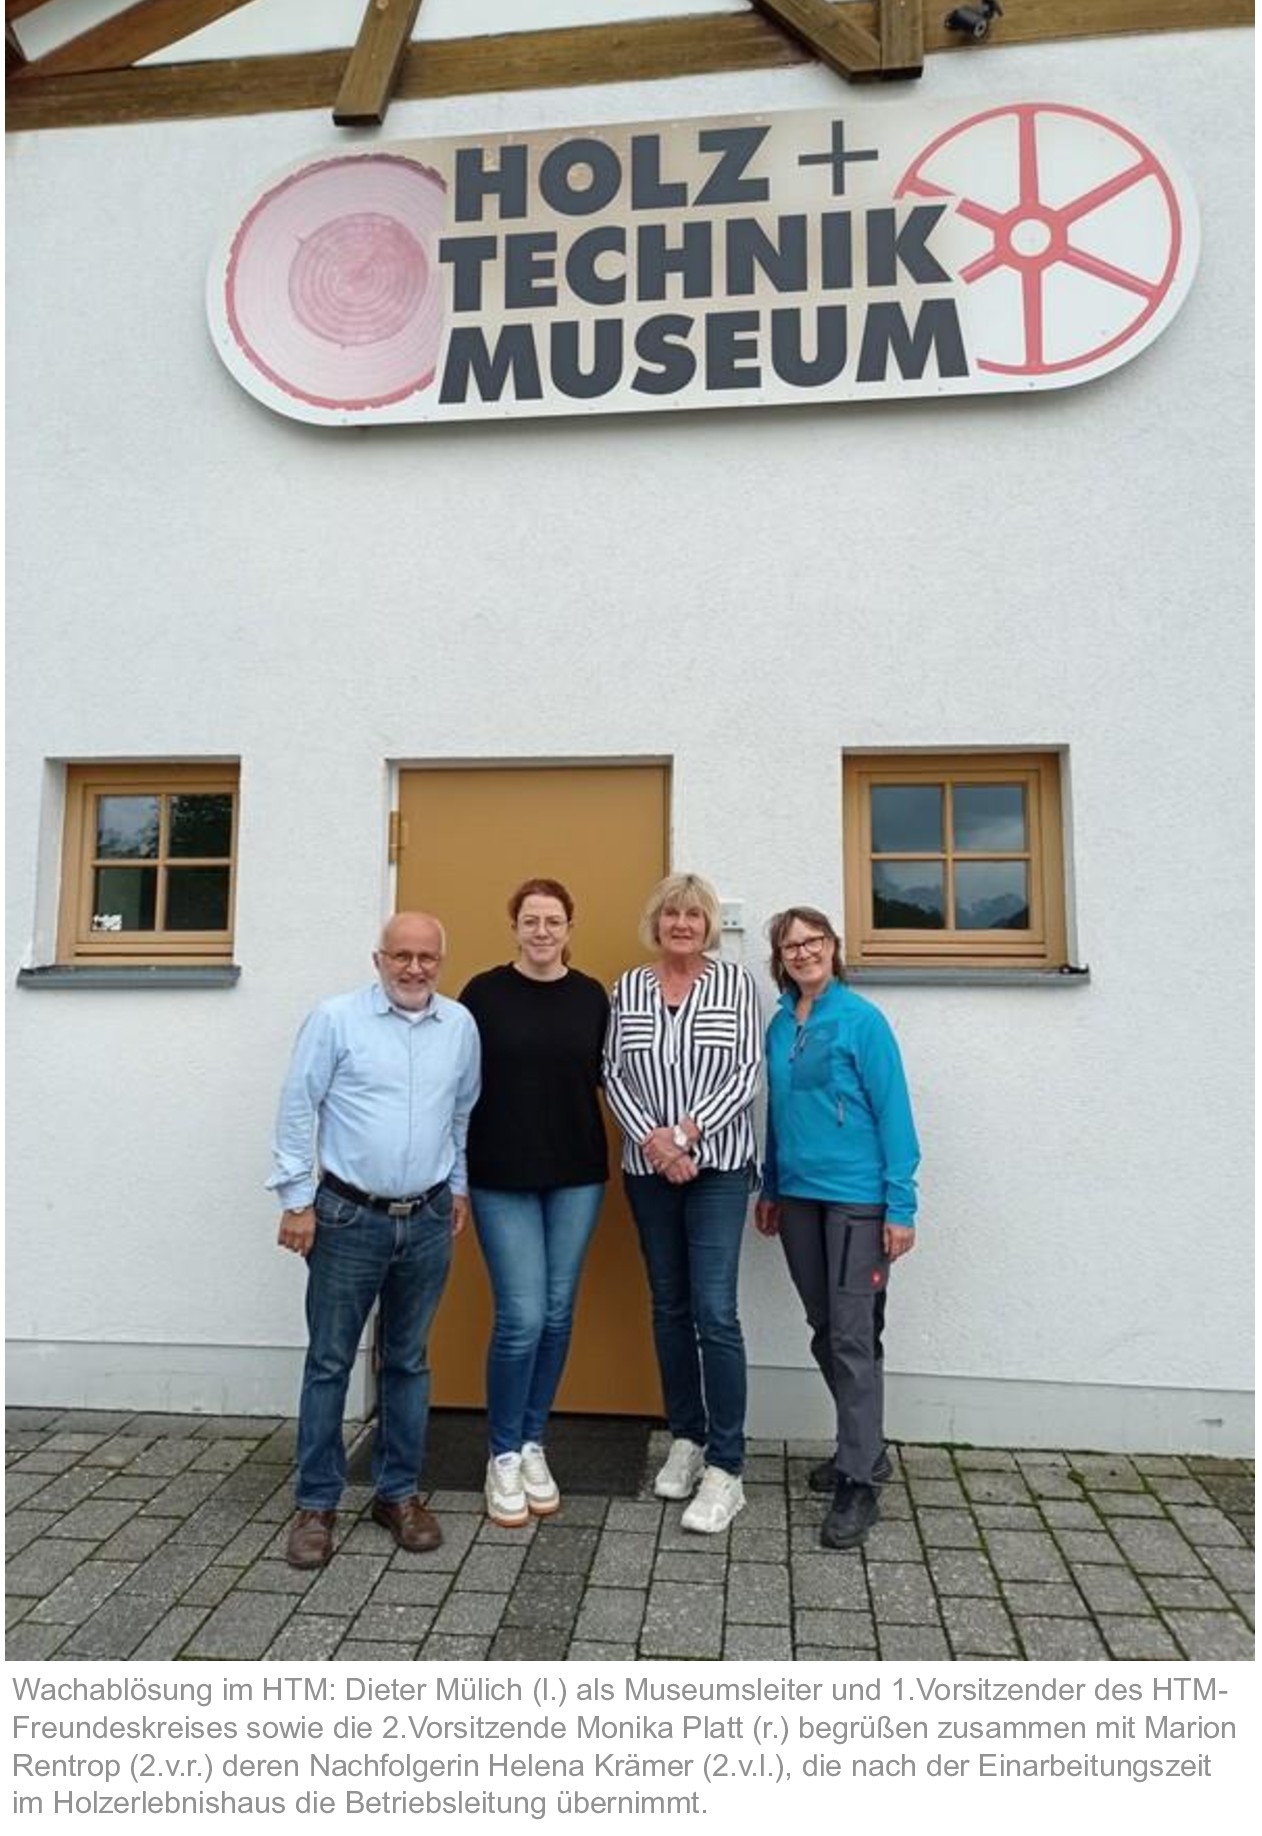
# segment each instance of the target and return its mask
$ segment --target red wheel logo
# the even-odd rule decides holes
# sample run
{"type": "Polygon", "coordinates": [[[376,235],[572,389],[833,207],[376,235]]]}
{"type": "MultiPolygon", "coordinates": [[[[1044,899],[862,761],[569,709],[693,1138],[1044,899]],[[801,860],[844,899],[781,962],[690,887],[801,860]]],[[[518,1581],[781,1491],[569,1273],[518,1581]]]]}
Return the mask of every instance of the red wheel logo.
{"type": "Polygon", "coordinates": [[[979,370],[1002,375],[1043,377],[1093,365],[1141,332],[1165,300],[1178,270],[1185,235],[1174,185],[1156,156],[1132,131],[1097,113],[1064,105],[1020,103],[977,113],[942,133],[914,160],[897,187],[896,196],[952,200],[955,217],[975,231],[976,247],[957,270],[968,289],[969,337],[979,370]]]}

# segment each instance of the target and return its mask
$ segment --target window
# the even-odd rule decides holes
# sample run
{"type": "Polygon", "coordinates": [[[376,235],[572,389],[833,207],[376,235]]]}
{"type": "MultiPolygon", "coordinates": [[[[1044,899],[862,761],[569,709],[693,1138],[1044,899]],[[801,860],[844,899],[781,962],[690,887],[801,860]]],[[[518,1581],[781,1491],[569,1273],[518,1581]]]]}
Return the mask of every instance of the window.
{"type": "Polygon", "coordinates": [[[1059,760],[1057,753],[1000,754],[848,756],[844,770],[847,961],[854,966],[1059,967],[1067,958],[1059,760]]]}
{"type": "Polygon", "coordinates": [[[231,959],[238,768],[224,765],[110,766],[71,765],[67,770],[59,960],[66,963],[218,963],[231,959]]]}

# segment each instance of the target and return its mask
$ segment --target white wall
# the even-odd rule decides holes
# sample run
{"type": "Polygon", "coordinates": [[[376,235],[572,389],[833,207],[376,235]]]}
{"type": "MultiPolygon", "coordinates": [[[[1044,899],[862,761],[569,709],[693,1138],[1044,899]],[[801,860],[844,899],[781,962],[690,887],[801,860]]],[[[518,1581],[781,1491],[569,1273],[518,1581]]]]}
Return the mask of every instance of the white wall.
{"type": "MultiPolygon", "coordinates": [[[[892,1432],[981,1440],[1240,1451],[1249,1435],[1251,1253],[1248,797],[1251,35],[1224,30],[931,59],[925,97],[1078,100],[1151,126],[1181,157],[1200,199],[1205,251],[1189,301],[1153,349],[1100,383],[1044,397],[366,431],[315,430],[268,414],[234,385],[211,350],[201,305],[206,259],[230,212],[280,164],[339,142],[324,114],[10,136],[10,967],[50,960],[57,808],[50,758],[239,756],[243,762],[237,988],[232,991],[12,993],[9,1299],[12,1400],[290,1409],[302,1336],[300,1271],[274,1247],[274,1214],[263,1184],[273,1103],[294,1027],[313,999],[359,981],[390,889],[383,854],[390,760],[672,755],[676,856],[746,903],[755,962],[762,919],[789,899],[839,907],[839,759],[844,747],[1067,746],[1070,760],[1077,957],[1093,971],[1089,987],[882,989],[909,1065],[925,1151],[921,1246],[896,1275],[889,1331],[892,1432]]],[[[500,127],[845,104],[826,72],[792,71],[392,107],[383,139],[500,127]]],[[[778,1250],[750,1238],[743,1291],[756,1432],[817,1433],[826,1415],[778,1250]]]]}

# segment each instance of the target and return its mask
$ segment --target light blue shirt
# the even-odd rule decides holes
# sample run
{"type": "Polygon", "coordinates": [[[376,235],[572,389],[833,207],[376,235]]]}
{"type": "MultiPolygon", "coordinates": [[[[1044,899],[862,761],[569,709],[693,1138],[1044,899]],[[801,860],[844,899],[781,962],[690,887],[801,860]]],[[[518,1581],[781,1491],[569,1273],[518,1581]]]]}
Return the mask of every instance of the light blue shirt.
{"type": "Polygon", "coordinates": [[[298,1210],[313,1202],[320,1167],[363,1191],[385,1197],[413,1196],[448,1179],[455,1194],[467,1194],[465,1147],[469,1118],[480,1091],[480,1039],[472,1016],[457,1003],[434,992],[416,1017],[392,1006],[380,982],[350,994],[330,998],[315,1008],[301,1027],[281,1098],[274,1142],[275,1170],[267,1185],[278,1193],[283,1209],[298,1210]]]}

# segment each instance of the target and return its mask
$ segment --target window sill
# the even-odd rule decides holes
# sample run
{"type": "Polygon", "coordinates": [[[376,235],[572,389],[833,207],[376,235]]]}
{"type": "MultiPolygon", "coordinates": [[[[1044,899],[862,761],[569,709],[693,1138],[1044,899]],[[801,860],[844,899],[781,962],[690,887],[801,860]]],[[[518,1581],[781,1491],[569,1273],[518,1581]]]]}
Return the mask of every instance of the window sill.
{"type": "Polygon", "coordinates": [[[78,989],[203,989],[232,987],[239,981],[241,970],[237,964],[155,965],[119,963],[110,965],[85,964],[53,965],[18,969],[16,981],[18,987],[55,990],[78,989]]]}
{"type": "Polygon", "coordinates": [[[1052,987],[1069,988],[1084,986],[1090,982],[1090,970],[1087,966],[1051,969],[979,967],[918,965],[905,967],[881,966],[846,966],[846,982],[857,987],[868,986],[1052,987]]]}

